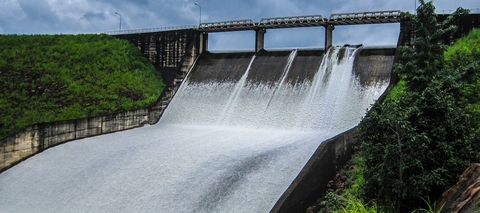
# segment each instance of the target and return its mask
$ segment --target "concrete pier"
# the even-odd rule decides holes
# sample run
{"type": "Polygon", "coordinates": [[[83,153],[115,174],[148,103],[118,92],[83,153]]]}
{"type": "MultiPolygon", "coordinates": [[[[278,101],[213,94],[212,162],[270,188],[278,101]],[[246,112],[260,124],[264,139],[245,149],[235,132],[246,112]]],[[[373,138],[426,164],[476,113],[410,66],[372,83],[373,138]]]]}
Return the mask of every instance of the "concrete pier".
{"type": "Polygon", "coordinates": [[[259,51],[264,49],[264,36],[266,32],[266,29],[264,28],[259,28],[255,30],[256,34],[255,48],[255,52],[259,52],[259,51]]]}
{"type": "Polygon", "coordinates": [[[333,24],[328,24],[326,25],[325,26],[325,51],[329,49],[328,48],[332,46],[333,38],[333,32],[334,28],[335,28],[333,24]]]}
{"type": "Polygon", "coordinates": [[[200,37],[199,35],[200,40],[199,45],[199,54],[203,53],[204,52],[208,52],[208,33],[206,32],[200,32],[200,37]]]}

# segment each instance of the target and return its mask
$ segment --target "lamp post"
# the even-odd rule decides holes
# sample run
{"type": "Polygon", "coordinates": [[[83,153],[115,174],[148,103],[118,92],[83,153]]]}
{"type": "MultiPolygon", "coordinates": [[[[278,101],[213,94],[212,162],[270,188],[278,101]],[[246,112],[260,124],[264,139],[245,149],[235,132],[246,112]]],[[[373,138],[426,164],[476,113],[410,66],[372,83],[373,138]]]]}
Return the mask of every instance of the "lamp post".
{"type": "Polygon", "coordinates": [[[201,23],[201,6],[199,4],[195,3],[194,4],[199,7],[200,14],[199,21],[199,27],[201,23]]]}
{"type": "Polygon", "coordinates": [[[417,8],[416,4],[417,6],[417,0],[415,0],[415,3],[414,12],[416,15],[417,8]]]}
{"type": "Polygon", "coordinates": [[[119,27],[119,31],[121,31],[121,25],[122,17],[119,13],[115,12],[115,14],[119,15],[120,21],[119,27]]]}

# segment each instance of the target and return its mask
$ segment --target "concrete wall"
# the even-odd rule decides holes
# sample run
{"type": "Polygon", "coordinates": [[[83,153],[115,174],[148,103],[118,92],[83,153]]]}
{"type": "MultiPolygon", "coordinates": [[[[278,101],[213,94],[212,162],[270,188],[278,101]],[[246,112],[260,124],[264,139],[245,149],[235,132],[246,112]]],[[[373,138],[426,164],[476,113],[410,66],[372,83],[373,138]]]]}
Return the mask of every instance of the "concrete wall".
{"type": "Polygon", "coordinates": [[[291,213],[301,212],[304,213],[308,207],[314,203],[322,193],[326,191],[326,185],[346,163],[351,157],[353,153],[353,144],[358,131],[354,128],[326,141],[322,142],[300,173],[289,187],[280,198],[270,212],[291,213]]]}
{"type": "Polygon", "coordinates": [[[73,120],[39,124],[29,127],[23,131],[18,133],[13,136],[0,141],[0,171],[3,171],[29,157],[44,150],[57,145],[70,141],[102,134],[106,134],[142,126],[148,123],[149,117],[149,109],[139,109],[105,116],[73,120]]]}
{"type": "Polygon", "coordinates": [[[184,56],[188,53],[190,45],[194,45],[195,55],[199,55],[200,41],[200,32],[193,29],[184,29],[186,30],[165,31],[145,33],[124,34],[114,35],[117,38],[129,41],[137,47],[141,53],[150,60],[150,61],[161,74],[162,78],[167,85],[175,78],[179,65],[184,62],[184,56]]]}

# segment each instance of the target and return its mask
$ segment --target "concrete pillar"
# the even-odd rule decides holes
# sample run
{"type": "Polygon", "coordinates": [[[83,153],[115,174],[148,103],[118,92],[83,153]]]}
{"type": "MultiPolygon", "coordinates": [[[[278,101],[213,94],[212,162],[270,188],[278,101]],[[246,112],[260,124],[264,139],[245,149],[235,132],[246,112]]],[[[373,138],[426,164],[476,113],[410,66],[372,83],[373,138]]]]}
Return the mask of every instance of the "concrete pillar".
{"type": "Polygon", "coordinates": [[[256,37],[255,48],[255,52],[259,52],[259,51],[264,49],[264,36],[266,32],[266,29],[264,28],[259,28],[255,30],[256,32],[256,37]]]}
{"type": "Polygon", "coordinates": [[[200,37],[199,54],[200,54],[204,52],[208,52],[208,33],[206,32],[200,32],[200,37]]]}
{"type": "Polygon", "coordinates": [[[325,53],[328,49],[328,48],[332,46],[333,35],[333,31],[335,27],[334,26],[333,24],[328,24],[326,25],[325,26],[325,53]]]}

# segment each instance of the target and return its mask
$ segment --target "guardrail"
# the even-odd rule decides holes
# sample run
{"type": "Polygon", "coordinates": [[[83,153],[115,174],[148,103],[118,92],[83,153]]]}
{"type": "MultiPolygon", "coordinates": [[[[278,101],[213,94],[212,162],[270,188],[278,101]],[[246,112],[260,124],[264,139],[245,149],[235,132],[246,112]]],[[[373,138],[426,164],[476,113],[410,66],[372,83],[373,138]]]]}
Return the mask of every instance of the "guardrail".
{"type": "Polygon", "coordinates": [[[325,19],[321,16],[323,15],[307,15],[303,16],[296,16],[286,17],[266,18],[262,18],[258,24],[257,25],[264,28],[274,28],[291,27],[312,26],[322,26],[326,24],[325,19]]]}
{"type": "Polygon", "coordinates": [[[343,13],[331,14],[328,20],[329,23],[334,24],[363,24],[380,23],[384,23],[399,22],[400,20],[401,10],[392,10],[390,11],[381,11],[363,12],[343,13]]]}
{"type": "Polygon", "coordinates": [[[253,20],[231,20],[233,21],[212,22],[201,23],[198,29],[201,31],[207,31],[205,32],[212,31],[227,31],[246,30],[250,30],[255,28],[256,24],[253,20]]]}
{"type": "Polygon", "coordinates": [[[192,25],[188,25],[190,26],[176,26],[168,27],[156,28],[136,29],[130,30],[110,31],[104,33],[107,34],[112,35],[131,34],[147,33],[156,32],[173,31],[178,30],[197,29],[198,29],[198,26],[192,25]]]}
{"type": "MultiPolygon", "coordinates": [[[[132,34],[156,32],[192,29],[198,29],[199,31],[208,32],[236,31],[243,30],[253,30],[257,28],[283,28],[296,27],[319,26],[324,26],[328,24],[337,25],[367,24],[382,23],[393,23],[400,22],[400,16],[402,11],[398,10],[392,10],[388,11],[377,11],[363,12],[341,13],[331,14],[329,18],[325,18],[320,15],[310,15],[285,17],[263,18],[259,22],[255,22],[251,19],[247,20],[238,20],[215,22],[208,22],[202,23],[198,26],[193,25],[187,26],[140,29],[104,32],[107,34],[113,35],[126,34],[132,34]]],[[[456,10],[437,10],[437,14],[449,14],[454,12],[456,10]]],[[[469,9],[471,14],[480,14],[480,8],[475,8],[473,9],[469,9]]]]}

